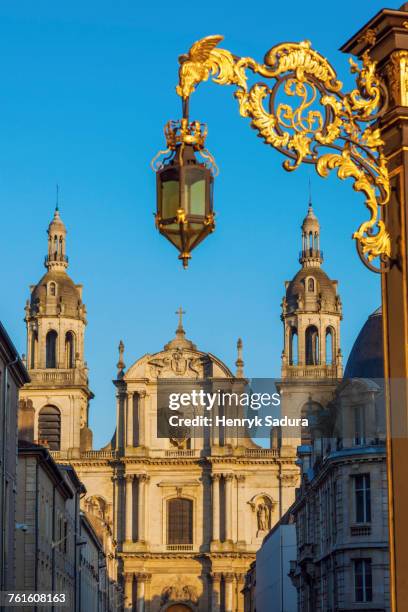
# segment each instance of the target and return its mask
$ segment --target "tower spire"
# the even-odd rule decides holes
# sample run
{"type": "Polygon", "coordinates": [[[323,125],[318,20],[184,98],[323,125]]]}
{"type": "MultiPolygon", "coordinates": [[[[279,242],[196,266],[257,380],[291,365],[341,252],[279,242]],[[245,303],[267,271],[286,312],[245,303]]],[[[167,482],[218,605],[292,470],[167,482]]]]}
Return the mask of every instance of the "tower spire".
{"type": "Polygon", "coordinates": [[[68,266],[68,258],[66,255],[66,237],[67,231],[65,225],[62,220],[59,213],[59,186],[57,183],[56,188],[56,204],[53,217],[48,227],[47,233],[48,235],[48,252],[45,258],[45,267],[49,270],[65,270],[68,266]]]}
{"type": "Polygon", "coordinates": [[[301,227],[302,237],[302,248],[300,253],[299,260],[303,267],[320,267],[323,260],[323,254],[320,248],[320,224],[314,212],[312,204],[311,183],[309,178],[309,195],[308,210],[301,227]]]}

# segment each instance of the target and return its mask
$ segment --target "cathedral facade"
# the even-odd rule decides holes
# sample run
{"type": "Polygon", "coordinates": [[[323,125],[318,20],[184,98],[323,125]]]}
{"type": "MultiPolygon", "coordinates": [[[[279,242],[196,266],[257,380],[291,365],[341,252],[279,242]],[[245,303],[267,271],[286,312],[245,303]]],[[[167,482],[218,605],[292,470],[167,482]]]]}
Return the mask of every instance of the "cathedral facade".
{"type": "MultiPolygon", "coordinates": [[[[57,462],[72,464],[88,491],[82,502],[83,510],[99,535],[108,554],[108,572],[123,585],[123,610],[180,612],[185,611],[242,612],[244,604],[242,591],[245,575],[264,537],[293,503],[299,480],[296,450],[303,439],[272,434],[270,449],[259,446],[249,437],[233,429],[213,429],[211,433],[180,438],[158,437],[158,390],[162,381],[170,381],[199,389],[240,388],[245,384],[242,342],[238,341],[238,355],[234,372],[214,355],[200,349],[186,337],[180,308],[176,335],[159,350],[139,357],[126,370],[123,343],[119,344],[119,358],[114,386],[116,390],[116,429],[110,443],[99,451],[92,448],[92,431],[88,425],[89,405],[93,395],[89,387],[84,348],[86,309],[82,299],[82,286],[74,283],[67,273],[66,230],[57,208],[48,229],[48,251],[45,261],[46,273],[31,290],[26,306],[27,348],[26,362],[31,381],[21,391],[21,404],[34,412],[35,440],[49,447],[57,462]]],[[[329,399],[342,372],[340,342],[341,305],[336,282],[331,280],[321,268],[322,258],[319,224],[311,205],[302,226],[301,269],[287,285],[282,307],[284,346],[282,354],[282,378],[278,384],[284,411],[304,415],[329,399]]]]}
{"type": "Polygon", "coordinates": [[[200,388],[227,384],[230,389],[243,384],[242,342],[238,341],[238,355],[235,373],[211,353],[199,350],[186,336],[181,317],[175,335],[162,349],[137,358],[127,370],[123,361],[124,346],[120,344],[117,376],[114,382],[116,393],[116,429],[110,443],[100,451],[92,449],[92,433],[88,426],[89,405],[93,395],[89,388],[84,349],[86,309],[82,299],[82,287],[74,283],[67,273],[66,229],[57,209],[48,228],[48,251],[45,261],[46,273],[31,291],[26,307],[27,344],[26,361],[31,380],[21,392],[21,401],[35,412],[35,440],[49,447],[57,462],[72,464],[88,491],[82,502],[83,509],[108,550],[108,571],[123,584],[123,610],[227,612],[242,611],[244,577],[264,536],[293,502],[300,474],[296,463],[296,445],[275,445],[268,450],[233,431],[217,431],[210,436],[177,438],[157,437],[157,390],[161,379],[182,381],[200,388]]]}

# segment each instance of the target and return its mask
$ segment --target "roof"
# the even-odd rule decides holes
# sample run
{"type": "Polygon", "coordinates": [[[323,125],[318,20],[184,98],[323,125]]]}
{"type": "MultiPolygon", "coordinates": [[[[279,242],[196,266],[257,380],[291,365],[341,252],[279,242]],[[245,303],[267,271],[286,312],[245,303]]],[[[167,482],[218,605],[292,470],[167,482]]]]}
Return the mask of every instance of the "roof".
{"type": "Polygon", "coordinates": [[[344,373],[344,378],[384,378],[384,362],[382,332],[382,311],[379,307],[367,319],[353,345],[344,373]]]}
{"type": "Polygon", "coordinates": [[[18,457],[29,456],[36,456],[40,464],[48,474],[51,480],[52,480],[59,491],[65,499],[74,497],[71,487],[69,487],[62,474],[59,467],[51,455],[48,449],[45,447],[29,441],[18,439],[18,457]]]}
{"type": "Polygon", "coordinates": [[[65,225],[60,216],[58,208],[56,208],[54,212],[54,216],[49,225],[48,230],[49,233],[58,232],[65,232],[66,234],[66,229],[65,225]]]}
{"type": "Polygon", "coordinates": [[[60,300],[65,307],[64,316],[78,316],[78,306],[82,303],[80,290],[67,273],[63,270],[55,269],[51,269],[42,277],[31,293],[31,305],[37,308],[39,304],[44,304],[47,296],[47,285],[51,282],[55,282],[57,286],[56,293],[56,299],[59,304],[60,300]]]}
{"type": "Polygon", "coordinates": [[[319,267],[305,267],[301,269],[289,283],[286,290],[286,299],[289,307],[297,308],[297,300],[300,295],[304,299],[305,289],[305,284],[304,280],[307,278],[314,278],[317,282],[317,294],[321,293],[322,297],[326,300],[326,307],[335,307],[336,291],[336,283],[330,279],[326,273],[319,267]]]}
{"type": "Polygon", "coordinates": [[[309,204],[308,211],[303,221],[302,225],[302,229],[304,232],[311,231],[316,231],[318,232],[320,228],[319,222],[314,212],[311,204],[309,204]]]}

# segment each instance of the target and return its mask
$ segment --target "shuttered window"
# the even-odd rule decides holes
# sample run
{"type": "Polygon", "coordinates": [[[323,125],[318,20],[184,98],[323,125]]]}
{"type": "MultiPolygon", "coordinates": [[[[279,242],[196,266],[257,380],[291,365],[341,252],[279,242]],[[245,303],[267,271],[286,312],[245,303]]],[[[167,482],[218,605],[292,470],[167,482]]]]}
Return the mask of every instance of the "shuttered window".
{"type": "Polygon", "coordinates": [[[193,503],[191,500],[183,498],[175,498],[168,501],[167,506],[167,544],[193,544],[193,503]]]}
{"type": "Polygon", "coordinates": [[[60,411],[54,406],[46,406],[41,409],[39,416],[38,432],[39,443],[46,445],[52,450],[60,450],[61,434],[61,418],[60,411]]]}

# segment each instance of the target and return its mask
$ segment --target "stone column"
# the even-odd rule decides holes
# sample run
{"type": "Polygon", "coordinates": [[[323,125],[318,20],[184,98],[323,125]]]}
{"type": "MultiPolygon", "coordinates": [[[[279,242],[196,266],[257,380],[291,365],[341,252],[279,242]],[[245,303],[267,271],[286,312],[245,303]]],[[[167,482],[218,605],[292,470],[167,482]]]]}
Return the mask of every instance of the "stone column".
{"type": "Polygon", "coordinates": [[[244,502],[243,495],[245,483],[245,475],[240,474],[236,475],[237,485],[237,509],[236,513],[237,519],[237,539],[238,543],[245,543],[246,540],[245,535],[245,527],[244,502]]]}
{"type": "Polygon", "coordinates": [[[220,474],[211,474],[212,482],[212,541],[219,541],[220,539],[220,480],[220,474]]]}
{"type": "Polygon", "coordinates": [[[146,542],[146,516],[147,496],[147,492],[146,490],[148,482],[150,478],[147,474],[140,474],[138,477],[138,542],[146,542]]]}
{"type": "Polygon", "coordinates": [[[126,475],[126,506],[125,539],[128,543],[133,541],[133,483],[134,475],[126,475]]]}
{"type": "Polygon", "coordinates": [[[225,486],[225,540],[230,542],[232,539],[232,490],[233,474],[224,474],[225,486]]]}
{"type": "Polygon", "coordinates": [[[125,599],[124,604],[124,608],[126,612],[133,612],[133,580],[134,576],[133,573],[125,573],[124,580],[125,578],[124,593],[125,599]]]}
{"type": "Polygon", "coordinates": [[[112,478],[113,488],[113,494],[114,506],[113,510],[114,518],[113,522],[114,528],[114,538],[118,543],[121,538],[120,525],[121,527],[121,500],[120,493],[121,479],[122,477],[118,475],[114,475],[112,478]]]}
{"type": "Polygon", "coordinates": [[[137,601],[136,612],[147,612],[147,605],[146,607],[147,599],[147,595],[146,591],[147,585],[151,579],[151,574],[147,573],[140,573],[136,575],[137,581],[137,601]]]}
{"type": "Polygon", "coordinates": [[[236,604],[235,609],[239,612],[244,612],[244,596],[242,592],[243,589],[245,584],[245,574],[243,573],[239,573],[235,575],[236,583],[236,604]]]}
{"type": "Polygon", "coordinates": [[[134,396],[133,392],[128,392],[127,397],[127,420],[126,443],[126,447],[133,447],[134,443],[134,433],[133,429],[134,425],[134,396]]]}
{"type": "Polygon", "coordinates": [[[146,446],[147,435],[146,428],[147,419],[146,410],[146,397],[147,395],[145,390],[138,390],[138,425],[139,429],[138,434],[138,440],[139,446],[146,446]]]}
{"type": "Polygon", "coordinates": [[[234,575],[231,573],[224,574],[225,594],[225,612],[233,612],[233,589],[234,575]]]}
{"type": "Polygon", "coordinates": [[[221,584],[221,573],[216,572],[212,574],[212,591],[211,612],[220,612],[220,606],[221,600],[220,596],[221,584]]]}
{"type": "Polygon", "coordinates": [[[116,443],[116,449],[122,450],[124,446],[125,436],[124,425],[126,394],[122,389],[118,389],[117,396],[117,420],[116,443]]]}

